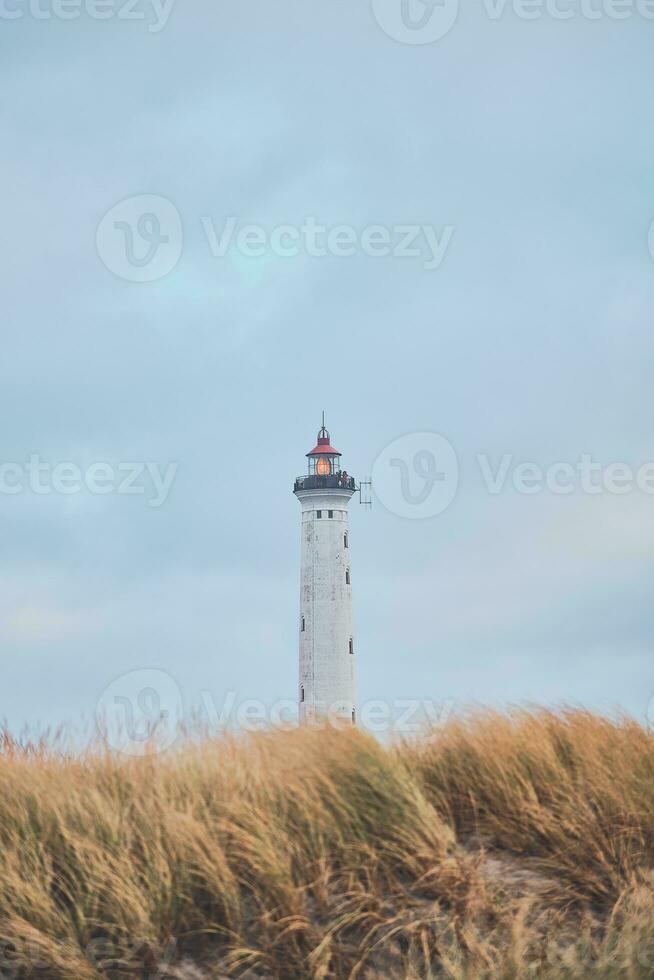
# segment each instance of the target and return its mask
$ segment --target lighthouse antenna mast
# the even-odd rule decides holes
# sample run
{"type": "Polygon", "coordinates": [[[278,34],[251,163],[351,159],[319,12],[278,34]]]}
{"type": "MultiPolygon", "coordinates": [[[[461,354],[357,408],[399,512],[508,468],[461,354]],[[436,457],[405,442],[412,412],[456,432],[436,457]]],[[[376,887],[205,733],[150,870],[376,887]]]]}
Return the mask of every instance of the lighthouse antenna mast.
{"type": "Polygon", "coordinates": [[[372,499],[371,492],[372,482],[370,477],[369,479],[360,481],[356,489],[359,495],[359,503],[368,509],[372,509],[372,499]]]}

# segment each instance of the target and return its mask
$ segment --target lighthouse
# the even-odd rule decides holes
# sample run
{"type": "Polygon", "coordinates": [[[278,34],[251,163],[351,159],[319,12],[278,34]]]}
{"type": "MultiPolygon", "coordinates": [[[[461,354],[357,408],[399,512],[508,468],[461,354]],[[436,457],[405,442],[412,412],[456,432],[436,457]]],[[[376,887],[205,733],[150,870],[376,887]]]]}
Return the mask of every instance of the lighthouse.
{"type": "Polygon", "coordinates": [[[307,473],[295,479],[294,492],[301,505],[301,573],[299,627],[299,714],[301,723],[317,722],[321,717],[356,724],[356,649],[353,624],[352,595],[351,545],[348,521],[348,505],[357,488],[354,480],[341,466],[341,453],[331,445],[330,435],[325,427],[324,422],[318,434],[316,446],[307,454],[307,473]]]}

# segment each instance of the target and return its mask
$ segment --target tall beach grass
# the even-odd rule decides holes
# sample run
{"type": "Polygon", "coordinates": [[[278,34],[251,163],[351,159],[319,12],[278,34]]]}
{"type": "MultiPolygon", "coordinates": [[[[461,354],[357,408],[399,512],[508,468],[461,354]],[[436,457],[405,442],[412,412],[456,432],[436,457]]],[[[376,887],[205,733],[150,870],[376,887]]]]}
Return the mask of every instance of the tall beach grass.
{"type": "Polygon", "coordinates": [[[654,737],[632,721],[610,721],[581,711],[480,713],[455,721],[417,741],[386,747],[357,730],[298,730],[191,742],[173,753],[128,759],[94,747],[75,757],[41,746],[17,746],[6,734],[0,743],[0,977],[96,980],[100,977],[179,978],[437,978],[646,978],[654,975],[654,737]]]}

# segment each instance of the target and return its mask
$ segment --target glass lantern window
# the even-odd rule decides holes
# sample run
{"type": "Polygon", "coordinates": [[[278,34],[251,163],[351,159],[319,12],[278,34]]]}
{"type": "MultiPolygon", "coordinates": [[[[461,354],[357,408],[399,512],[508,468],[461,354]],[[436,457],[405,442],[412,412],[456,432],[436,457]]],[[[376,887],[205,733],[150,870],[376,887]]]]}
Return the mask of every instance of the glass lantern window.
{"type": "Polygon", "coordinates": [[[327,476],[339,472],[338,457],[334,455],[321,455],[319,456],[313,456],[309,457],[309,474],[314,475],[327,476]]]}

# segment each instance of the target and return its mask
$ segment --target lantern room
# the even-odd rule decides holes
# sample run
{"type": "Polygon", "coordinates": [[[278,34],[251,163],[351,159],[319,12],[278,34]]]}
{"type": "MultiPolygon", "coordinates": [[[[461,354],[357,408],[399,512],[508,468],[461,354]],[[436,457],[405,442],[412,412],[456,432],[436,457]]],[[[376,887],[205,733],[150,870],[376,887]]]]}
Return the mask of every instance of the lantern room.
{"type": "Polygon", "coordinates": [[[340,472],[340,459],[341,453],[330,445],[330,436],[328,431],[323,424],[318,434],[317,445],[307,454],[309,475],[314,475],[324,477],[335,475],[340,472]]]}
{"type": "Polygon", "coordinates": [[[341,453],[331,445],[329,433],[325,426],[323,416],[323,424],[318,434],[316,446],[307,454],[308,466],[307,474],[296,479],[293,492],[308,490],[347,490],[353,492],[357,489],[354,479],[347,472],[341,468],[341,453]]]}

